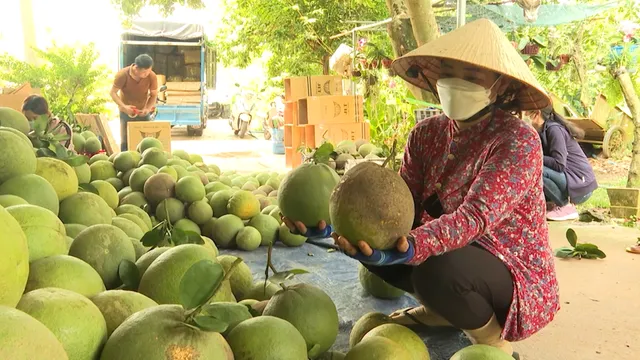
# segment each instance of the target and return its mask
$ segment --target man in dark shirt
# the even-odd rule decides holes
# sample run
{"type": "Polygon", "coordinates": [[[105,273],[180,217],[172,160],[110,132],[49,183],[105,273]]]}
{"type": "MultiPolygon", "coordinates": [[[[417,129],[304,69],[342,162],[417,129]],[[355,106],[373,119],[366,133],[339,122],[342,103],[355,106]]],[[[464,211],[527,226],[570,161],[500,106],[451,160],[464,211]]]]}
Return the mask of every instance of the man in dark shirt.
{"type": "Polygon", "coordinates": [[[121,147],[121,151],[125,151],[128,149],[127,142],[127,125],[129,121],[147,121],[150,119],[151,111],[156,102],[158,86],[156,74],[152,71],[153,60],[148,54],[143,54],[136,57],[133,64],[122,69],[116,74],[110,94],[114,102],[118,105],[120,113],[121,147]]]}

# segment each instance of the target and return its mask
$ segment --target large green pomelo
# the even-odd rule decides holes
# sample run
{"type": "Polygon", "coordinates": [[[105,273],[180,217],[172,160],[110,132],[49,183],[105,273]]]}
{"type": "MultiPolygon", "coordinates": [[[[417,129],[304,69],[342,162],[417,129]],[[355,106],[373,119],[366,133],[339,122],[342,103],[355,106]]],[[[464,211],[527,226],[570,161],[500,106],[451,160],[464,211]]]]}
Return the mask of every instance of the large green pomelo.
{"type": "Polygon", "coordinates": [[[144,153],[147,149],[152,148],[156,148],[164,151],[163,146],[159,139],[149,137],[145,137],[147,138],[142,139],[140,143],[137,145],[136,149],[140,154],[144,153]]]}
{"type": "Polygon", "coordinates": [[[128,237],[133,238],[139,240],[143,237],[145,233],[136,222],[125,218],[117,216],[112,219],[112,225],[116,226],[122,230],[126,233],[128,237]]]}
{"type": "Polygon", "coordinates": [[[118,178],[110,178],[105,181],[107,182],[113,186],[115,188],[116,192],[118,192],[124,188],[124,184],[122,180],[118,178]]]}
{"type": "Polygon", "coordinates": [[[118,191],[118,196],[120,200],[120,201],[126,196],[134,192],[133,191],[130,186],[125,186],[125,187],[118,191]]]}
{"type": "Polygon", "coordinates": [[[280,241],[284,244],[289,247],[297,247],[303,245],[307,241],[307,237],[297,234],[291,233],[290,229],[284,224],[279,226],[278,233],[278,237],[280,241]]]}
{"type": "Polygon", "coordinates": [[[101,154],[96,154],[90,157],[89,161],[89,165],[91,165],[98,161],[108,161],[109,159],[109,158],[106,154],[100,153],[101,154]]]}
{"type": "Polygon", "coordinates": [[[106,180],[117,176],[117,173],[112,163],[107,160],[100,160],[90,165],[91,173],[91,181],[98,180],[106,180]]]}
{"type": "Polygon", "coordinates": [[[344,360],[346,354],[340,352],[334,351],[329,351],[322,354],[319,358],[318,356],[317,360],[344,360]]]}
{"type": "Polygon", "coordinates": [[[134,151],[126,151],[124,152],[118,153],[114,159],[114,166],[117,171],[125,172],[131,169],[135,168],[140,159],[134,156],[134,151]]]}
{"type": "Polygon", "coordinates": [[[389,284],[379,277],[370,271],[360,263],[358,263],[358,276],[361,285],[365,291],[374,297],[382,299],[395,299],[401,297],[406,292],[389,284]]]}
{"type": "Polygon", "coordinates": [[[159,168],[153,165],[149,164],[141,164],[140,168],[143,168],[151,170],[155,175],[159,170],[159,168]]]}
{"type": "Polygon", "coordinates": [[[190,176],[191,175],[183,166],[175,165],[170,166],[176,171],[177,177],[178,180],[184,177],[190,176]]]}
{"type": "Polygon", "coordinates": [[[3,149],[0,153],[0,183],[17,176],[35,173],[36,167],[36,157],[32,147],[28,144],[19,136],[9,131],[0,131],[0,149],[3,149]]]}
{"type": "Polygon", "coordinates": [[[0,195],[0,206],[1,206],[5,208],[16,205],[28,204],[28,202],[20,197],[13,195],[0,195]]]}
{"type": "Polygon", "coordinates": [[[72,142],[74,150],[79,154],[84,153],[85,149],[86,140],[81,134],[77,133],[73,133],[72,136],[72,142]]]}
{"type": "Polygon", "coordinates": [[[76,236],[82,231],[87,228],[87,226],[80,224],[64,224],[67,236],[73,238],[74,240],[76,236]]]}
{"type": "Polygon", "coordinates": [[[358,152],[362,157],[365,157],[374,151],[375,151],[376,147],[375,145],[371,144],[364,144],[359,147],[358,152]]]}
{"type": "Polygon", "coordinates": [[[227,210],[227,206],[231,197],[237,191],[230,189],[220,190],[214,193],[209,202],[209,204],[213,211],[213,215],[218,218],[228,214],[227,210]]]}
{"type": "Polygon", "coordinates": [[[20,112],[12,108],[6,107],[0,107],[0,126],[6,127],[13,128],[17,130],[26,135],[31,131],[30,126],[27,118],[20,112]]]}
{"type": "Polygon", "coordinates": [[[143,295],[133,291],[119,290],[109,290],[91,297],[90,300],[96,305],[103,315],[106,322],[108,337],[130,316],[139,311],[159,305],[156,302],[143,295]]]}
{"type": "Polygon", "coordinates": [[[0,131],[4,131],[12,133],[16,135],[21,138],[24,142],[26,144],[30,147],[33,145],[29,137],[20,131],[14,128],[2,126],[0,126],[0,131]]]}
{"type": "Polygon", "coordinates": [[[244,220],[250,219],[260,213],[260,203],[253,193],[247,191],[241,190],[234,193],[229,200],[227,206],[227,210],[229,214],[233,214],[244,220]]]}
{"type": "Polygon", "coordinates": [[[135,191],[142,192],[144,189],[144,184],[151,176],[155,174],[155,172],[148,168],[141,168],[134,169],[131,174],[129,180],[129,186],[135,191]]]}
{"type": "Polygon", "coordinates": [[[148,247],[144,246],[140,239],[136,239],[131,237],[129,238],[134,247],[135,252],[136,256],[136,261],[147,252],[150,248],[151,247],[148,247]]]}
{"type": "MultiPolygon", "coordinates": [[[[231,289],[235,298],[239,300],[244,299],[246,295],[250,292],[253,286],[253,276],[248,265],[244,261],[236,265],[232,274],[229,280],[231,285],[231,289]]],[[[230,255],[221,255],[217,257],[217,259],[227,273],[231,266],[238,258],[238,257],[230,255]]]]}
{"type": "Polygon", "coordinates": [[[159,169],[167,164],[167,157],[165,153],[161,150],[156,148],[152,148],[145,150],[142,154],[142,160],[143,164],[147,164],[152,165],[159,169]]]}
{"type": "Polygon", "coordinates": [[[28,314],[14,308],[0,305],[0,359],[21,360],[68,360],[69,358],[65,350],[54,334],[44,324],[28,314]]]}
{"type": "Polygon", "coordinates": [[[214,164],[210,164],[208,165],[207,166],[209,170],[209,171],[219,176],[221,174],[221,170],[220,170],[219,166],[218,166],[214,164]]]}
{"type": "Polygon", "coordinates": [[[120,200],[120,204],[125,205],[131,205],[135,206],[139,208],[142,208],[148,205],[148,203],[143,193],[139,192],[135,191],[137,192],[132,192],[125,196],[120,200]]]}
{"type": "Polygon", "coordinates": [[[80,233],[74,240],[69,250],[69,255],[74,256],[86,262],[94,268],[100,275],[107,289],[112,289],[120,285],[121,283],[118,273],[118,267],[123,260],[127,260],[133,262],[137,261],[134,247],[126,233],[120,229],[112,225],[99,224],[91,226],[80,233]]]}
{"type": "MultiPolygon", "coordinates": [[[[28,240],[21,227],[20,223],[15,219],[0,205],[0,248],[0,284],[0,308],[3,305],[14,307],[18,302],[25,288],[29,272],[29,255],[28,240]]],[[[2,352],[2,346],[0,346],[0,355],[2,352]]],[[[0,343],[2,343],[2,336],[0,336],[0,343]]]]}
{"type": "Polygon", "coordinates": [[[118,207],[119,201],[118,195],[116,190],[111,184],[106,181],[102,180],[93,180],[90,184],[94,186],[98,191],[99,195],[107,204],[111,209],[115,209],[118,207]]]}
{"type": "Polygon", "coordinates": [[[259,231],[255,228],[251,226],[245,226],[237,233],[235,241],[238,248],[242,250],[248,251],[252,251],[256,249],[261,245],[262,237],[259,231]]]}
{"type": "Polygon", "coordinates": [[[173,198],[168,198],[161,202],[157,207],[155,213],[156,218],[160,221],[169,220],[173,224],[185,217],[185,206],[180,200],[173,198]],[[167,219],[167,212],[170,218],[167,219]]]}
{"type": "Polygon", "coordinates": [[[301,283],[289,286],[285,289],[277,292],[270,300],[263,312],[263,316],[274,316],[285,320],[294,325],[306,341],[309,358],[313,359],[328,350],[336,340],[339,326],[339,319],[336,307],[330,297],[323,290],[308,284],[301,283]]]}
{"type": "Polygon", "coordinates": [[[369,338],[378,336],[386,338],[395,342],[402,346],[411,356],[411,357],[406,360],[429,360],[430,358],[427,347],[421,338],[415,333],[407,327],[397,324],[383,324],[371,330],[363,337],[362,341],[366,341],[369,338]]]}
{"type": "Polygon", "coordinates": [[[94,154],[98,152],[102,149],[102,145],[100,141],[97,137],[91,137],[85,140],[84,149],[86,153],[90,154],[94,154]]]}
{"type": "Polygon", "coordinates": [[[25,200],[30,204],[39,206],[48,209],[58,216],[60,207],[57,195],[54,188],[47,180],[40,176],[33,174],[27,174],[14,177],[6,181],[0,185],[0,195],[15,195],[25,200]]]}
{"type": "Polygon", "coordinates": [[[367,339],[364,339],[349,351],[346,355],[345,360],[388,360],[411,359],[411,356],[405,348],[399,344],[386,338],[377,336],[374,336],[367,339]]]}
{"type": "Polygon", "coordinates": [[[264,172],[257,175],[256,178],[261,186],[266,184],[270,177],[271,177],[269,173],[265,172],[264,172]]]}
{"type": "Polygon", "coordinates": [[[201,235],[201,230],[199,226],[194,222],[190,220],[185,218],[186,219],[181,219],[177,221],[174,225],[174,228],[176,228],[186,232],[193,232],[199,234],[197,235],[201,235]]]}
{"type": "Polygon", "coordinates": [[[415,210],[413,197],[405,181],[394,171],[371,162],[363,162],[356,165],[345,173],[335,190],[331,195],[330,208],[330,213],[335,232],[344,237],[354,244],[361,240],[367,242],[372,248],[383,250],[393,248],[400,237],[408,235],[412,228],[415,210]]]}
{"type": "Polygon", "coordinates": [[[219,255],[219,251],[212,239],[209,239],[211,238],[205,236],[201,236],[204,242],[203,244],[200,244],[204,247],[211,251],[216,257],[219,255]]]}
{"type": "Polygon", "coordinates": [[[307,359],[307,348],[304,339],[300,333],[293,325],[286,321],[276,317],[270,316],[261,316],[246,320],[237,325],[227,336],[227,340],[235,356],[235,360],[273,359],[284,360],[302,360],[307,359]]]}
{"type": "Polygon", "coordinates": [[[162,167],[158,170],[158,173],[165,173],[169,175],[176,181],[178,180],[178,174],[176,170],[172,167],[167,165],[162,167]]]}
{"type": "Polygon", "coordinates": [[[206,194],[204,185],[200,179],[195,177],[185,177],[178,180],[175,187],[176,193],[176,197],[181,200],[187,203],[190,203],[204,199],[206,194]]]}
{"type": "Polygon", "coordinates": [[[184,150],[174,150],[172,153],[173,156],[187,161],[191,158],[189,157],[190,155],[184,150]]]}
{"type": "Polygon", "coordinates": [[[125,185],[130,187],[130,179],[133,172],[134,170],[135,172],[136,168],[134,168],[118,175],[116,176],[120,177],[125,185]]]}
{"type": "Polygon", "coordinates": [[[390,317],[382,313],[376,312],[371,312],[364,315],[359,319],[354,324],[350,333],[349,340],[349,347],[352,348],[359,343],[366,334],[373,329],[381,325],[391,323],[392,321],[390,317]]]}
{"type": "Polygon", "coordinates": [[[106,344],[102,353],[101,360],[143,359],[148,360],[201,360],[234,360],[234,353],[220,333],[198,330],[184,325],[185,311],[181,306],[173,305],[160,305],[138,311],[126,319],[112,334],[106,344]]]}
{"type": "Polygon", "coordinates": [[[193,165],[199,163],[204,163],[204,161],[201,155],[195,154],[190,154],[189,157],[188,161],[193,165]]]}
{"type": "Polygon", "coordinates": [[[169,249],[152,262],[143,275],[140,282],[138,291],[160,304],[180,304],[180,281],[188,269],[198,261],[208,259],[217,262],[216,258],[211,251],[202,246],[194,244],[184,244],[169,249]]]}
{"type": "Polygon", "coordinates": [[[30,265],[29,276],[27,284],[25,289],[25,293],[38,289],[45,288],[59,288],[69,290],[88,297],[93,296],[101,292],[105,291],[105,287],[99,274],[87,263],[77,258],[66,255],[55,255],[33,261],[30,265]]]}
{"type": "Polygon", "coordinates": [[[96,137],[95,133],[89,130],[86,130],[81,133],[81,134],[85,139],[94,138],[96,137]]]}
{"type": "Polygon", "coordinates": [[[96,359],[100,356],[100,352],[107,339],[107,329],[105,321],[100,311],[89,299],[84,296],[69,290],[54,288],[45,288],[32,291],[24,295],[18,304],[17,308],[29,314],[41,322],[51,330],[62,344],[69,357],[69,360],[75,360],[96,359]]]}
{"type": "Polygon", "coordinates": [[[63,223],[70,224],[81,224],[87,226],[99,224],[111,224],[112,210],[106,202],[98,195],[88,192],[79,192],[69,197],[61,202],[59,216],[63,223]]]}
{"type": "Polygon", "coordinates": [[[254,282],[253,286],[248,294],[244,297],[248,299],[253,299],[261,301],[268,300],[272,298],[278,291],[282,290],[282,287],[274,283],[268,281],[265,289],[265,282],[266,281],[263,280],[254,282]]]}
{"type": "Polygon", "coordinates": [[[90,165],[86,163],[81,165],[80,165],[73,168],[77,179],[79,184],[83,184],[90,183],[91,179],[91,172],[90,165]]]}
{"type": "Polygon", "coordinates": [[[46,179],[53,187],[60,201],[78,192],[78,179],[75,172],[71,166],[60,160],[53,158],[45,157],[37,158],[36,174],[46,179]]]}
{"type": "Polygon", "coordinates": [[[149,251],[136,260],[136,266],[140,275],[140,280],[150,265],[161,255],[173,247],[166,247],[157,247],[149,251]]]}
{"type": "Polygon", "coordinates": [[[495,347],[487,345],[480,344],[476,344],[464,348],[455,353],[449,360],[513,360],[513,357],[507,354],[503,351],[495,347]]]}
{"type": "Polygon", "coordinates": [[[67,254],[68,250],[66,238],[66,230],[62,222],[50,211],[41,207],[27,204],[13,206],[6,209],[9,213],[20,225],[27,239],[29,254],[29,263],[48,256],[67,254]]]}
{"type": "Polygon", "coordinates": [[[220,247],[225,248],[233,248],[237,245],[235,241],[238,233],[244,226],[242,219],[232,214],[227,214],[217,219],[213,226],[212,233],[215,244],[220,247]]]}
{"type": "Polygon", "coordinates": [[[257,214],[249,221],[248,225],[254,227],[260,232],[261,236],[261,245],[266,246],[274,244],[277,239],[280,223],[271,216],[263,214],[257,214]]]}
{"type": "Polygon", "coordinates": [[[337,173],[325,164],[303,164],[293,170],[285,177],[280,186],[278,193],[278,205],[282,214],[292,221],[300,221],[307,226],[312,227],[318,226],[318,223],[323,220],[330,224],[329,201],[332,192],[338,183],[340,179],[337,173]]]}
{"type": "Polygon", "coordinates": [[[154,208],[159,203],[168,198],[174,197],[176,188],[176,182],[169,174],[161,173],[156,173],[150,177],[144,184],[143,189],[145,197],[154,208]]]}
{"type": "Polygon", "coordinates": [[[143,221],[147,228],[140,228],[145,232],[150,230],[153,226],[151,220],[149,216],[145,211],[138,207],[131,205],[122,205],[116,208],[116,215],[121,215],[127,213],[132,214],[139,218],[139,219],[143,221]]]}
{"type": "Polygon", "coordinates": [[[202,200],[191,203],[187,209],[187,215],[190,220],[199,225],[203,225],[213,217],[213,211],[209,203],[205,200],[202,200]]]}
{"type": "Polygon", "coordinates": [[[230,189],[230,186],[219,181],[215,181],[213,182],[208,183],[210,184],[205,185],[205,191],[208,193],[214,192],[214,193],[222,190],[226,190],[230,189]]]}

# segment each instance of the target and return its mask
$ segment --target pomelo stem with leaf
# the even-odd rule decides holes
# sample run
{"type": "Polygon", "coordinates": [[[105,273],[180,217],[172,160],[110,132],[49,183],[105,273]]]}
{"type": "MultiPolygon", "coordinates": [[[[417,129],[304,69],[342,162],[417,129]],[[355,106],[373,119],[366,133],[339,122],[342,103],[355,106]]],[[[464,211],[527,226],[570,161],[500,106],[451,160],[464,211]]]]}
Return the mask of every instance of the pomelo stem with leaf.
{"type": "MultiPolygon", "coordinates": [[[[395,161],[396,154],[397,140],[394,140],[392,144],[392,148],[391,149],[390,154],[385,160],[381,166],[384,167],[386,167],[389,162],[392,161],[396,162],[395,161]]],[[[394,168],[392,167],[391,167],[392,169],[394,168]]]]}

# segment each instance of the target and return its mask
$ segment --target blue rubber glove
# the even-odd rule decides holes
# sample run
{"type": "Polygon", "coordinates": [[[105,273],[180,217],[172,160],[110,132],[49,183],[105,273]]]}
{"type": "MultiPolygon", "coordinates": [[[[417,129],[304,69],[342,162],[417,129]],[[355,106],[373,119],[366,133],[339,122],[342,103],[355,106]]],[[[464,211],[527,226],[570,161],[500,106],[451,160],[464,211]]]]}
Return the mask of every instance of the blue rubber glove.
{"type": "Polygon", "coordinates": [[[413,258],[415,254],[415,247],[413,239],[407,238],[409,246],[408,250],[405,252],[401,252],[396,249],[384,250],[378,250],[372,249],[373,251],[372,256],[366,256],[359,251],[353,256],[352,256],[345,252],[345,254],[367,265],[380,266],[384,266],[400,264],[405,264],[413,258]]]}
{"type": "Polygon", "coordinates": [[[326,225],[325,229],[321,230],[317,227],[307,227],[307,231],[305,234],[301,234],[301,235],[306,237],[309,239],[321,239],[330,238],[333,231],[333,227],[330,225],[326,225]]]}

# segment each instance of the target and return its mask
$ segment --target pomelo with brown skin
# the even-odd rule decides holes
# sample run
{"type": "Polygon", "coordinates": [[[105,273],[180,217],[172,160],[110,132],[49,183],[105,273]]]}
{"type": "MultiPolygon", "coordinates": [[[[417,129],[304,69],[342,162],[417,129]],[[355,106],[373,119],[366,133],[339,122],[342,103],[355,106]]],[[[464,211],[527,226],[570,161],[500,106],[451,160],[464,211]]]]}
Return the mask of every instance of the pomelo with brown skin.
{"type": "Polygon", "coordinates": [[[330,217],[336,233],[344,237],[354,244],[361,240],[366,242],[374,249],[384,250],[393,248],[401,237],[408,235],[412,228],[415,210],[413,197],[408,187],[400,175],[392,170],[371,162],[362,162],[350,169],[342,178],[332,194],[330,202],[330,217]]]}
{"type": "Polygon", "coordinates": [[[330,224],[329,200],[332,192],[338,183],[340,179],[337,173],[327,165],[323,164],[303,164],[290,172],[282,181],[278,190],[278,205],[283,216],[294,222],[300,221],[305,225],[309,227],[316,227],[320,221],[325,221],[330,224]]]}
{"type": "Polygon", "coordinates": [[[179,305],[159,305],[136,312],[125,320],[111,335],[102,352],[100,360],[144,359],[151,360],[185,360],[189,359],[234,360],[234,355],[229,345],[220,333],[205,331],[184,324],[186,317],[185,310],[179,305]]]}
{"type": "Polygon", "coordinates": [[[164,173],[157,173],[153,175],[144,183],[143,190],[146,200],[154,207],[164,200],[175,196],[175,192],[176,182],[171,175],[164,173]]]}

